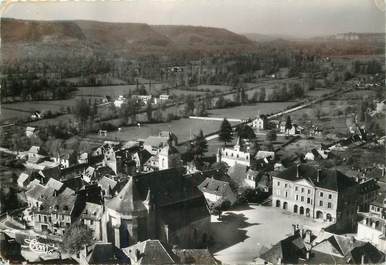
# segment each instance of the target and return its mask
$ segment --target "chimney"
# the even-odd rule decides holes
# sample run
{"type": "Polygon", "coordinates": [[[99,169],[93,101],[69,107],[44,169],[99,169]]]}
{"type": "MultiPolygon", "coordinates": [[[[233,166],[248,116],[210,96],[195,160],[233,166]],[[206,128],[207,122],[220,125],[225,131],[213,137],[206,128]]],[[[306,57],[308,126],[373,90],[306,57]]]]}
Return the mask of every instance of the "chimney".
{"type": "Polygon", "coordinates": [[[361,263],[362,265],[365,264],[365,256],[366,255],[362,254],[361,259],[361,263]]]}
{"type": "Polygon", "coordinates": [[[311,230],[307,230],[305,234],[305,240],[304,238],[305,243],[310,244],[311,244],[311,237],[312,233],[311,230]]]}
{"type": "Polygon", "coordinates": [[[320,182],[320,171],[322,170],[318,169],[317,172],[317,182],[320,182]]]}

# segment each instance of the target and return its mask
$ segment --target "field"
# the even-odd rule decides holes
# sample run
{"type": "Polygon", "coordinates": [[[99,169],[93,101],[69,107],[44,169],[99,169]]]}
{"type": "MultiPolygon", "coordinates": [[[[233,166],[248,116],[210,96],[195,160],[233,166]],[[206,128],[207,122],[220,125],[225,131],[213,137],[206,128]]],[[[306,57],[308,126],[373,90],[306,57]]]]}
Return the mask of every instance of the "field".
{"type": "MultiPolygon", "coordinates": [[[[123,95],[127,94],[130,90],[133,91],[136,87],[136,85],[117,85],[115,86],[106,86],[84,87],[79,87],[77,93],[77,95],[87,95],[87,96],[91,95],[95,97],[104,97],[107,95],[111,97],[111,98],[115,98],[119,96],[119,95],[123,95]]],[[[158,83],[152,83],[150,88],[149,85],[145,85],[146,90],[150,94],[153,92],[160,92],[164,84],[158,83]]]]}
{"type": "Polygon", "coordinates": [[[293,105],[297,102],[290,101],[288,102],[271,102],[259,103],[248,105],[239,106],[231,108],[209,110],[209,116],[216,117],[229,118],[233,118],[246,119],[252,117],[257,117],[258,113],[263,114],[268,114],[277,112],[283,110],[289,106],[293,105]]]}
{"type": "MultiPolygon", "coordinates": [[[[209,121],[189,119],[180,119],[165,123],[145,124],[139,128],[135,126],[125,127],[119,132],[118,131],[109,133],[106,138],[111,139],[126,141],[130,140],[143,139],[149,136],[153,135],[157,135],[161,131],[168,131],[170,130],[177,135],[179,142],[189,140],[190,136],[194,137],[193,136],[198,133],[201,128],[205,134],[207,134],[216,131],[220,128],[221,121],[209,121]]],[[[97,136],[93,134],[88,135],[92,137],[97,137],[103,139],[103,136],[97,136]]]]}

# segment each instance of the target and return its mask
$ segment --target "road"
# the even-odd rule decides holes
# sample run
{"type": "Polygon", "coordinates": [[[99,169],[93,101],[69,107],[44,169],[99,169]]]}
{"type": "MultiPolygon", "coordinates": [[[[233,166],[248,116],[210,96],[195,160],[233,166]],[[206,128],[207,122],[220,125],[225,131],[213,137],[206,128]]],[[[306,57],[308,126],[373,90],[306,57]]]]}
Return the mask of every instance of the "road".
{"type": "MultiPolygon", "coordinates": [[[[268,118],[266,119],[271,119],[279,117],[285,114],[292,113],[292,112],[297,111],[301,109],[306,108],[313,105],[314,104],[319,103],[326,100],[337,96],[341,94],[346,93],[352,90],[352,88],[347,88],[349,89],[342,89],[336,92],[308,102],[306,102],[301,105],[285,110],[279,112],[266,117],[268,118]]],[[[218,133],[219,131],[212,134],[206,136],[206,140],[208,141],[216,139],[219,137],[218,133]]],[[[251,122],[247,122],[244,124],[250,125],[253,123],[251,122]]],[[[244,123],[242,121],[241,123],[233,126],[234,127],[238,126],[239,125],[244,123]]]]}

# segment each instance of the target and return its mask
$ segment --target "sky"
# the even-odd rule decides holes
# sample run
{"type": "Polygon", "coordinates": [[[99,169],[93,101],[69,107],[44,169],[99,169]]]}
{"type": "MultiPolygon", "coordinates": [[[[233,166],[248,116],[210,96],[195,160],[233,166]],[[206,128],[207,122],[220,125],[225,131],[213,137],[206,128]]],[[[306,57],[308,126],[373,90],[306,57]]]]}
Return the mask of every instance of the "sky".
{"type": "Polygon", "coordinates": [[[383,0],[120,0],[58,0],[19,2],[14,0],[3,13],[2,16],[24,19],[47,20],[67,20],[78,19],[117,22],[135,22],[151,24],[188,25],[219,27],[228,29],[237,33],[256,33],[274,35],[288,35],[302,37],[307,37],[349,32],[385,32],[385,25],[384,4],[383,0]]]}

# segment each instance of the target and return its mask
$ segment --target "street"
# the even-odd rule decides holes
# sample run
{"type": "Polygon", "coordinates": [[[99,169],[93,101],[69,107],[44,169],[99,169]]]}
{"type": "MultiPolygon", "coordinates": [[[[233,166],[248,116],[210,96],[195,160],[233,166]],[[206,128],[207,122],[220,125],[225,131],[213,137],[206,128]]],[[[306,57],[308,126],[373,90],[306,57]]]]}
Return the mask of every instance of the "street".
{"type": "Polygon", "coordinates": [[[212,232],[216,243],[213,248],[215,258],[226,264],[246,264],[251,262],[262,253],[267,250],[274,244],[292,234],[293,231],[292,224],[302,224],[305,229],[311,229],[314,233],[318,233],[322,228],[328,225],[308,218],[293,214],[289,212],[269,206],[254,205],[250,204],[231,211],[224,212],[222,218],[219,222],[216,216],[212,216],[212,232]]]}

